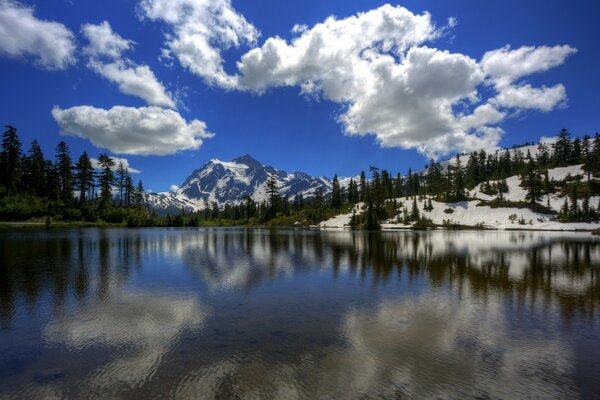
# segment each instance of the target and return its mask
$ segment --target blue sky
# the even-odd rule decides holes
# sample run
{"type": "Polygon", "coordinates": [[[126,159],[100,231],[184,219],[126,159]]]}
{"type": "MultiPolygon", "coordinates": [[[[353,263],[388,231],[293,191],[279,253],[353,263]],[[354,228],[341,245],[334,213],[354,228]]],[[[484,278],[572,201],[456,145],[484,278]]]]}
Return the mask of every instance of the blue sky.
{"type": "Polygon", "coordinates": [[[1,75],[0,122],[17,126],[26,150],[33,139],[39,139],[47,157],[53,155],[56,144],[65,139],[76,158],[83,150],[96,157],[102,151],[128,160],[149,189],[164,191],[211,158],[226,160],[248,153],[263,162],[289,171],[300,170],[316,175],[353,175],[373,165],[399,172],[422,167],[429,156],[495,145],[505,146],[550,136],[565,126],[576,136],[599,131],[600,81],[598,70],[600,51],[595,19],[600,12],[597,2],[481,1],[407,1],[396,3],[370,1],[164,0],[66,0],[24,1],[0,0],[0,71],[1,75]],[[208,46],[189,47],[190,41],[208,46]],[[337,19],[323,24],[333,14],[337,19]]]}

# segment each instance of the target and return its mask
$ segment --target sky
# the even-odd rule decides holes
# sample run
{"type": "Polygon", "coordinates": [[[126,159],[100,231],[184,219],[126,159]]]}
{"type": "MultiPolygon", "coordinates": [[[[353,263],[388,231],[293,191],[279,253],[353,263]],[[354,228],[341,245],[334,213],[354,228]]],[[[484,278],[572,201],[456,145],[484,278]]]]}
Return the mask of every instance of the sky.
{"type": "Polygon", "coordinates": [[[30,1],[0,0],[0,124],[17,126],[25,151],[36,138],[50,159],[59,141],[66,141],[75,159],[85,150],[93,158],[104,152],[119,158],[150,191],[168,191],[172,185],[180,185],[191,172],[214,157],[226,161],[248,153],[263,163],[291,172],[298,170],[318,176],[353,176],[372,165],[404,174],[408,168],[421,169],[429,159],[470,151],[520,144],[556,134],[564,126],[575,136],[599,132],[600,88],[600,45],[596,24],[600,3],[588,1],[538,1],[412,0],[399,3],[367,0],[307,0],[300,2],[268,0],[61,0],[30,1]]]}

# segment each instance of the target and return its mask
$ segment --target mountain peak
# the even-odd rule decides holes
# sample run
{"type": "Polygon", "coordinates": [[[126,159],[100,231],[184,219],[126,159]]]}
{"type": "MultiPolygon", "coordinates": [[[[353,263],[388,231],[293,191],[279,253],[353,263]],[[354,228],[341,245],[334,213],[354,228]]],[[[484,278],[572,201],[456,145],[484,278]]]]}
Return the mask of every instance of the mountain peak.
{"type": "Polygon", "coordinates": [[[262,163],[261,163],[251,156],[251,155],[247,153],[234,159],[231,161],[233,162],[246,165],[249,166],[262,166],[262,163]]]}

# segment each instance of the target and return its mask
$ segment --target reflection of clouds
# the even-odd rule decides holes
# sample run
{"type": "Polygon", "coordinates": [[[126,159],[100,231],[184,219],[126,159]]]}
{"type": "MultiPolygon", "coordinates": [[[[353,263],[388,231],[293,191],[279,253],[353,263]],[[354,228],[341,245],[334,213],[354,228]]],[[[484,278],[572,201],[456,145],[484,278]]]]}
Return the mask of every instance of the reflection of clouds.
{"type": "Polygon", "coordinates": [[[219,288],[246,287],[268,278],[286,276],[309,265],[323,265],[317,263],[314,245],[314,238],[303,234],[292,234],[264,231],[238,231],[232,232],[218,231],[211,235],[205,235],[189,238],[183,245],[182,256],[184,264],[201,277],[202,281],[211,288],[219,288]]]}
{"type": "Polygon", "coordinates": [[[87,348],[106,347],[115,349],[115,357],[105,365],[94,371],[89,383],[94,387],[108,388],[118,383],[133,387],[139,387],[155,373],[164,357],[183,331],[200,329],[209,313],[196,299],[185,297],[176,297],[166,294],[137,294],[129,293],[80,311],[67,317],[53,321],[46,328],[44,335],[48,342],[65,345],[70,348],[80,351],[87,348]]]}
{"type": "Polygon", "coordinates": [[[574,372],[574,356],[571,349],[556,332],[532,335],[510,329],[499,297],[484,305],[477,303],[464,292],[460,303],[435,295],[426,295],[416,299],[382,302],[375,311],[355,307],[348,311],[340,328],[345,344],[307,350],[295,356],[293,360],[273,359],[265,355],[255,356],[249,360],[233,356],[196,370],[185,377],[171,395],[176,398],[192,398],[200,394],[207,399],[224,397],[273,399],[282,398],[360,399],[365,398],[572,398],[578,396],[571,376],[574,372]]]}

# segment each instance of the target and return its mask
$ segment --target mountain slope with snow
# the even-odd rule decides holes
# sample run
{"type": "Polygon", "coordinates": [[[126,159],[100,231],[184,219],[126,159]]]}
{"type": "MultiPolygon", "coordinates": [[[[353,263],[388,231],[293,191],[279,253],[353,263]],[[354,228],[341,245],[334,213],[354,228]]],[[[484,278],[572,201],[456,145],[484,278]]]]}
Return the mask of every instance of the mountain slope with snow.
{"type": "Polygon", "coordinates": [[[227,162],[215,158],[193,172],[176,192],[150,194],[146,196],[148,205],[158,211],[178,209],[188,211],[209,207],[215,202],[220,206],[226,203],[238,203],[248,196],[257,203],[268,200],[267,182],[272,175],[275,179],[280,195],[284,198],[291,200],[297,195],[301,195],[307,198],[313,197],[320,188],[326,197],[331,191],[332,184],[329,179],[316,177],[298,171],[291,173],[262,164],[251,156],[247,154],[227,162]]]}

